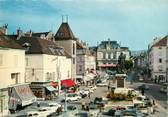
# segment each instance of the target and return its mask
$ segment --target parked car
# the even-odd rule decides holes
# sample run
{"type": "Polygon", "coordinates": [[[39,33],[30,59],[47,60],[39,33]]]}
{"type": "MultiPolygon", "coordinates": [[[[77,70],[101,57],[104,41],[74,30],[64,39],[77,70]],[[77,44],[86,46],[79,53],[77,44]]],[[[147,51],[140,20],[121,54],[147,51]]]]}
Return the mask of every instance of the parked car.
{"type": "Polygon", "coordinates": [[[139,81],[143,81],[144,79],[141,77],[139,77],[139,81]]]}
{"type": "Polygon", "coordinates": [[[145,84],[143,84],[137,88],[140,90],[149,90],[149,86],[145,84]]]}
{"type": "Polygon", "coordinates": [[[98,88],[95,86],[88,86],[88,88],[90,88],[92,90],[96,90],[98,88]]]}
{"type": "Polygon", "coordinates": [[[103,112],[103,115],[115,116],[115,114],[116,110],[110,109],[106,112],[103,112]]]}
{"type": "Polygon", "coordinates": [[[56,111],[57,109],[62,107],[63,109],[62,105],[55,102],[51,102],[53,103],[49,102],[48,104],[48,108],[49,106],[51,110],[56,111]]]}
{"type": "Polygon", "coordinates": [[[89,105],[89,109],[97,109],[97,105],[93,102],[90,102],[89,105]]]}
{"type": "Polygon", "coordinates": [[[92,88],[86,88],[83,90],[88,91],[90,92],[88,93],[93,93],[94,91],[94,89],[92,88]]]}
{"type": "Polygon", "coordinates": [[[34,110],[35,111],[30,111],[26,112],[27,116],[28,117],[35,117],[40,116],[39,112],[34,110]]]}
{"type": "Polygon", "coordinates": [[[167,93],[168,89],[167,90],[168,84],[168,83],[163,83],[160,89],[160,92],[163,93],[167,93]]]}
{"type": "Polygon", "coordinates": [[[77,109],[76,106],[72,105],[70,105],[66,108],[69,110],[76,110],[77,109]]]}
{"type": "Polygon", "coordinates": [[[108,86],[108,83],[107,82],[103,82],[101,83],[97,83],[97,86],[102,87],[108,86]]]}
{"type": "Polygon", "coordinates": [[[79,91],[81,95],[87,95],[85,96],[89,95],[89,91],[87,90],[81,90],[79,91]]]}
{"type": "Polygon", "coordinates": [[[96,97],[94,100],[94,104],[95,104],[99,107],[105,108],[103,107],[109,102],[107,100],[103,100],[103,98],[96,97]]]}
{"type": "Polygon", "coordinates": [[[121,116],[124,117],[129,117],[127,116],[136,117],[145,117],[143,116],[145,115],[140,112],[134,109],[129,109],[131,110],[125,110],[121,111],[121,116]]]}
{"type": "Polygon", "coordinates": [[[81,99],[81,96],[77,95],[79,94],[73,93],[69,93],[71,94],[67,94],[66,100],[69,102],[70,101],[77,101],[81,99]]]}

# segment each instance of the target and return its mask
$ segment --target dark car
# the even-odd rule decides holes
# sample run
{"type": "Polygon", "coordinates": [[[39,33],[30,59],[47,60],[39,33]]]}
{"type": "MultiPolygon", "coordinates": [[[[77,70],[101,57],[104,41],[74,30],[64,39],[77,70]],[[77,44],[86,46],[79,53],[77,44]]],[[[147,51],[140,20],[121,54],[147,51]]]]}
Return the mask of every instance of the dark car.
{"type": "Polygon", "coordinates": [[[95,104],[100,102],[104,99],[97,97],[94,99],[94,102],[95,104]]]}
{"type": "Polygon", "coordinates": [[[105,105],[106,103],[107,105],[107,101],[103,100],[102,98],[96,97],[94,101],[94,105],[95,104],[99,107],[104,107],[105,105]]]}
{"type": "Polygon", "coordinates": [[[80,93],[81,97],[83,98],[87,97],[87,94],[80,93]]]}
{"type": "Polygon", "coordinates": [[[75,106],[71,105],[66,108],[69,110],[76,110],[77,108],[75,106]]]}
{"type": "Polygon", "coordinates": [[[140,90],[149,90],[149,86],[145,84],[143,84],[137,88],[140,90]]]}
{"type": "Polygon", "coordinates": [[[89,105],[89,109],[97,109],[97,105],[95,104],[93,103],[95,102],[90,102],[89,105]]]}
{"type": "Polygon", "coordinates": [[[115,116],[115,114],[116,110],[111,109],[109,110],[108,111],[103,113],[103,115],[115,116]]]}

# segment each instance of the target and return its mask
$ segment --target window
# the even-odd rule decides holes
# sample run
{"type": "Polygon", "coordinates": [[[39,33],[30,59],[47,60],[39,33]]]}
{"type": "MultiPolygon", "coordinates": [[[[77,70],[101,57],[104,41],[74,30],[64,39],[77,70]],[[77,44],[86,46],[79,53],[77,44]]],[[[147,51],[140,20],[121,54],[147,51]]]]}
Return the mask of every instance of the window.
{"type": "Polygon", "coordinates": [[[68,69],[68,76],[67,76],[69,79],[70,75],[70,71],[68,69]]]}
{"type": "Polygon", "coordinates": [[[75,44],[73,42],[73,56],[75,53],[75,44]]]}
{"type": "Polygon", "coordinates": [[[15,66],[18,66],[18,56],[16,55],[14,55],[14,62],[15,66]]]}
{"type": "Polygon", "coordinates": [[[32,72],[32,76],[36,75],[35,74],[35,69],[33,67],[32,72]]]}
{"type": "Polygon", "coordinates": [[[106,57],[106,53],[103,53],[103,59],[107,58],[106,57]]]}
{"type": "Polygon", "coordinates": [[[159,63],[162,63],[162,59],[160,57],[159,59],[159,63]]]}
{"type": "Polygon", "coordinates": [[[108,59],[111,59],[111,53],[108,53],[108,59]]]}
{"type": "Polygon", "coordinates": [[[53,72],[52,77],[53,81],[55,78],[55,72],[53,72]]]}
{"type": "Polygon", "coordinates": [[[73,58],[73,64],[75,64],[75,58],[73,58]]]}
{"type": "Polygon", "coordinates": [[[4,55],[0,54],[0,66],[3,65],[3,56],[4,55]]]}
{"type": "Polygon", "coordinates": [[[50,75],[48,71],[46,74],[46,80],[49,81],[50,81],[50,75]]]}
{"type": "Polygon", "coordinates": [[[15,84],[19,83],[19,77],[20,73],[12,73],[11,76],[12,81],[13,79],[13,84],[15,84]]]}
{"type": "Polygon", "coordinates": [[[81,73],[82,69],[82,65],[79,65],[79,70],[81,73]]]}
{"type": "Polygon", "coordinates": [[[114,53],[113,56],[114,59],[116,59],[116,53],[114,53]]]}
{"type": "Polygon", "coordinates": [[[29,65],[28,60],[28,58],[26,58],[26,66],[28,66],[29,65]]]}

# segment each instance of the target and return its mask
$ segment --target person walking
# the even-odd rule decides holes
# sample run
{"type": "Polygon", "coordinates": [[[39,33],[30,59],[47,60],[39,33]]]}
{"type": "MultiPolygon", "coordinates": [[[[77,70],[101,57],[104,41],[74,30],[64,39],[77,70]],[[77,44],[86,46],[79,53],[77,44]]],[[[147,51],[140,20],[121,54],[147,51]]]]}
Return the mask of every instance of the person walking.
{"type": "Polygon", "coordinates": [[[89,99],[91,98],[91,94],[90,90],[88,95],[89,99]]]}

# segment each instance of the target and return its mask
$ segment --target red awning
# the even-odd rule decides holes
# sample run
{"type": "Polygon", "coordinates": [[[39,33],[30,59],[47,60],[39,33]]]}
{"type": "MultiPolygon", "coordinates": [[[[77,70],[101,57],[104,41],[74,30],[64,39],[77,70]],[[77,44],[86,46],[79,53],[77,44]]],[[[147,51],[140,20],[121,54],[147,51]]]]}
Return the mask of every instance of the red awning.
{"type": "Polygon", "coordinates": [[[99,64],[98,67],[116,67],[118,65],[114,64],[99,64]]]}
{"type": "Polygon", "coordinates": [[[61,85],[62,85],[66,87],[72,87],[76,85],[74,81],[71,79],[64,79],[66,80],[61,80],[61,85]]]}
{"type": "Polygon", "coordinates": [[[51,82],[51,87],[52,85],[55,89],[58,85],[58,82],[51,82]]]}

